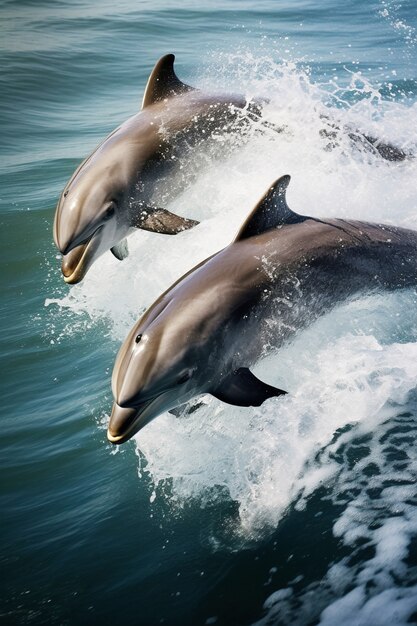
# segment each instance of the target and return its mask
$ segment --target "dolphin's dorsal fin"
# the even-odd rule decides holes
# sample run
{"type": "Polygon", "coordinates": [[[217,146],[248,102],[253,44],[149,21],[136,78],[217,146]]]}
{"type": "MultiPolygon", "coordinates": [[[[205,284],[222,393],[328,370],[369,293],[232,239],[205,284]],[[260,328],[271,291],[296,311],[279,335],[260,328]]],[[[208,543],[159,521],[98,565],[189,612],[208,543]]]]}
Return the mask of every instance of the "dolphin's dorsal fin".
{"type": "Polygon", "coordinates": [[[255,207],[242,226],[235,240],[236,241],[242,240],[262,233],[275,228],[288,224],[292,224],[304,221],[305,217],[297,214],[290,209],[287,204],[285,194],[287,188],[290,181],[290,175],[284,175],[274,182],[255,207]]]}
{"type": "Polygon", "coordinates": [[[157,102],[166,98],[193,90],[195,89],[187,85],[179,80],[174,71],[174,62],[175,58],[174,54],[169,54],[162,57],[156,64],[149,77],[145,90],[142,102],[142,109],[157,102]]]}

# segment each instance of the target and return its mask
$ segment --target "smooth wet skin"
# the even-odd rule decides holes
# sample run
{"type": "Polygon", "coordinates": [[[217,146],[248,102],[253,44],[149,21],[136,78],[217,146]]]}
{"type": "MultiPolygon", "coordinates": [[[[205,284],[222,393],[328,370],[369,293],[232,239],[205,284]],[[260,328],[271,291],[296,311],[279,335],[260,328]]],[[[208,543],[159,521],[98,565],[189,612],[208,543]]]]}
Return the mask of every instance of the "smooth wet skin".
{"type": "Polygon", "coordinates": [[[199,394],[209,393],[230,404],[241,406],[261,405],[269,397],[283,395],[284,391],[259,380],[247,369],[265,354],[265,346],[278,347],[297,329],[307,325],[339,303],[358,293],[407,287],[417,284],[417,233],[410,230],[356,221],[314,219],[293,213],[286,204],[285,192],[290,177],[284,176],[269,189],[243,225],[235,241],[224,249],[203,262],[180,279],[155,302],[132,329],[120,350],[113,369],[112,387],[115,400],[108,430],[108,438],[113,443],[124,443],[160,413],[183,404],[199,394]]]}
{"type": "Polygon", "coordinates": [[[135,228],[166,234],[177,234],[196,225],[196,221],[173,214],[160,206],[157,185],[171,170],[173,164],[199,139],[209,137],[214,130],[225,128],[247,104],[243,97],[230,95],[218,96],[203,93],[184,84],[176,77],[173,66],[175,55],[167,55],[159,60],[150,76],[145,92],[141,110],[109,135],[103,142],[77,169],[63,191],[56,210],[54,225],[54,240],[62,255],[62,272],[65,282],[71,284],[79,282],[99,256],[110,249],[119,260],[127,255],[126,237],[135,228]]]}

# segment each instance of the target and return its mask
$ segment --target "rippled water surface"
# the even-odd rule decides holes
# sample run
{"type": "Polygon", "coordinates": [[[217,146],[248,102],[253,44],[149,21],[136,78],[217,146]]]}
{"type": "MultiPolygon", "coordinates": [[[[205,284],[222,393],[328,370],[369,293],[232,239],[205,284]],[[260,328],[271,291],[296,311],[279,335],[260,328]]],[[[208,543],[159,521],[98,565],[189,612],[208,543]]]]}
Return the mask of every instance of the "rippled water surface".
{"type": "Polygon", "coordinates": [[[193,265],[228,243],[268,184],[284,173],[292,176],[287,202],[296,211],[314,216],[354,218],[417,228],[417,159],[391,164],[342,133],[334,147],[321,132],[325,118],[392,143],[409,154],[417,154],[417,11],[414,1],[254,1],[172,2],[168,0],[111,2],[3,0],[1,97],[2,153],[1,183],[2,293],[2,581],[1,614],[5,624],[275,625],[288,624],[394,625],[417,622],[417,394],[417,315],[415,290],[368,295],[338,307],[255,367],[256,374],[290,392],[255,409],[232,408],[208,396],[205,407],[181,419],[165,413],[117,451],[106,442],[106,427],[111,404],[110,377],[115,355],[130,326],[164,289],[193,265]],[[140,231],[129,237],[130,257],[119,263],[109,252],[99,259],[79,286],[64,285],[51,228],[58,195],[79,162],[115,127],[138,110],[147,78],[157,58],[168,52],[175,52],[177,73],[185,82],[209,91],[242,93],[267,99],[263,117],[270,125],[251,128],[243,141],[235,137],[200,145],[189,168],[189,182],[167,208],[201,221],[199,227],[172,238],[140,231]],[[275,126],[286,126],[288,133],[275,133],[275,126]]]}

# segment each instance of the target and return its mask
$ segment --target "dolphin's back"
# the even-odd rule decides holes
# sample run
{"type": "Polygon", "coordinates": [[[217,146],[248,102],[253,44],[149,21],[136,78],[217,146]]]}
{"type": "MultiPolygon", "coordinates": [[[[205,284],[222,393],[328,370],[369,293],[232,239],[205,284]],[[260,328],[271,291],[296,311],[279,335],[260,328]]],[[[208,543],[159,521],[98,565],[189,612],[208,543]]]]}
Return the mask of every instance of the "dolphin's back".
{"type": "Polygon", "coordinates": [[[271,233],[271,238],[275,241],[276,263],[285,264],[302,275],[302,269],[296,270],[297,265],[304,269],[307,275],[316,269],[337,279],[357,284],[357,290],[384,289],[392,289],[415,285],[417,281],[417,231],[387,225],[339,219],[322,220],[311,218],[298,225],[287,225],[279,234],[271,233]]]}
{"type": "Polygon", "coordinates": [[[272,293],[279,295],[285,284],[292,280],[309,289],[319,291],[317,283],[309,285],[311,281],[317,280],[324,292],[334,289],[335,283],[345,285],[344,297],[354,296],[355,292],[408,287],[417,284],[417,231],[387,225],[337,219],[325,220],[310,218],[300,223],[288,224],[231,244],[194,268],[168,289],[146,314],[152,316],[152,310],[161,309],[161,301],[192,302],[196,302],[201,298],[213,302],[213,308],[219,308],[219,301],[230,310],[234,310],[247,300],[253,300],[255,294],[272,293]]]}
{"type": "Polygon", "coordinates": [[[185,332],[197,343],[205,336],[219,337],[223,332],[230,333],[231,323],[237,334],[246,333],[249,326],[253,326],[251,337],[258,337],[258,341],[251,340],[240,352],[247,355],[246,363],[256,361],[266,342],[275,348],[297,330],[307,325],[338,304],[358,294],[387,289],[395,289],[417,285],[417,233],[407,229],[355,221],[307,219],[300,223],[290,224],[235,242],[203,262],[180,279],[158,299],[142,318],[144,327],[154,324],[175,324],[181,333],[185,332]]]}

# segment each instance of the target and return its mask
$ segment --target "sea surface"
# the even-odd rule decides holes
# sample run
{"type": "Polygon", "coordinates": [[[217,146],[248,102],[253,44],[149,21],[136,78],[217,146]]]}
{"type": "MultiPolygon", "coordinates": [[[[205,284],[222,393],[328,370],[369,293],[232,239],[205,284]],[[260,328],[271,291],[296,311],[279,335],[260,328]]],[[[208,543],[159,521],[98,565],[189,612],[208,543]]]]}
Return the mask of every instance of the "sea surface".
{"type": "Polygon", "coordinates": [[[417,158],[391,163],[342,132],[334,143],[321,131],[327,118],[343,129],[354,128],[417,155],[417,0],[291,0],[214,0],[210,2],[159,0],[1,0],[1,172],[0,177],[1,297],[1,619],[3,624],[101,624],[190,626],[297,625],[379,626],[417,623],[417,300],[415,290],[370,294],[341,305],[254,368],[257,375],[290,392],[255,409],[233,408],[207,396],[207,406],[185,417],[164,414],[119,449],[106,442],[106,427],[112,402],[110,378],[116,352],[132,324],[163,290],[197,262],[229,243],[260,196],[279,175],[292,175],[287,200],[292,210],[314,216],[353,218],[417,228],[417,158]],[[108,252],[99,259],[81,284],[69,287],[62,281],[59,256],[52,240],[53,216],[58,197],[77,165],[109,132],[139,109],[147,78],[158,57],[173,51],[179,78],[202,89],[265,98],[264,123],[240,141],[228,137],[222,145],[204,144],[198,148],[187,185],[167,208],[201,221],[197,228],[172,238],[139,231],[129,238],[130,257],[121,263],[108,252]]]}

